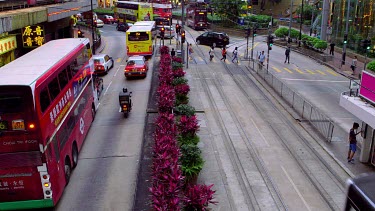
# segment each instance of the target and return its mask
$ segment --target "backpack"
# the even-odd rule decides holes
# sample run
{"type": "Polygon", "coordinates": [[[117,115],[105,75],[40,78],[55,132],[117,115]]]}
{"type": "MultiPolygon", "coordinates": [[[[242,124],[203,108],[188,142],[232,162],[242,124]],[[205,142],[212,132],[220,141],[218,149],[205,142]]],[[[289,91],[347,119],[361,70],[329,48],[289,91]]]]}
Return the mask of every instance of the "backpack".
{"type": "Polygon", "coordinates": [[[233,56],[234,54],[236,57],[237,53],[237,50],[234,50],[233,52],[233,56]]]}
{"type": "Polygon", "coordinates": [[[226,55],[226,50],[224,48],[222,51],[222,55],[226,55]]]}

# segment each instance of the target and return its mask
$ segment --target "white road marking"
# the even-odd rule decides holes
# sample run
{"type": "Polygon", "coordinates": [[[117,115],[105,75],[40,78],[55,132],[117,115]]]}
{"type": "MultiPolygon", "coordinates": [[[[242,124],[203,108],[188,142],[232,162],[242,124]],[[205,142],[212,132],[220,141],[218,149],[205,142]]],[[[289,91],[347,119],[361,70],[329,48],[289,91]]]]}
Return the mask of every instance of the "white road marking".
{"type": "Polygon", "coordinates": [[[105,90],[104,94],[105,96],[107,92],[112,83],[112,80],[107,87],[106,92],[105,90]]]}
{"type": "Polygon", "coordinates": [[[336,81],[326,80],[322,80],[306,79],[302,79],[286,78],[280,78],[284,80],[297,81],[304,81],[319,82],[332,82],[336,83],[339,82],[343,82],[348,83],[348,81],[336,81]]]}
{"type": "Polygon", "coordinates": [[[114,75],[114,78],[117,74],[120,68],[119,66],[114,75]]]}
{"type": "Polygon", "coordinates": [[[99,102],[96,108],[97,110],[99,108],[100,104],[100,102],[99,102]]]}
{"type": "Polygon", "coordinates": [[[296,186],[293,182],[292,180],[285,169],[284,168],[282,165],[281,167],[287,177],[289,181],[292,185],[295,190],[303,202],[307,209],[307,210],[311,211],[311,210],[307,203],[299,191],[296,186]]]}

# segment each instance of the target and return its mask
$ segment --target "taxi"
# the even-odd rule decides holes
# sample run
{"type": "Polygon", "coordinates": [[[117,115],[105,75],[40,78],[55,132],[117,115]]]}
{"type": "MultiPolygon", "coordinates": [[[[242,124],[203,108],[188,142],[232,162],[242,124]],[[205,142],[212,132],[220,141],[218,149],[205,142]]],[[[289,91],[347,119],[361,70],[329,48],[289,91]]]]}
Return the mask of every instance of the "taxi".
{"type": "Polygon", "coordinates": [[[148,63],[145,58],[144,56],[132,56],[128,58],[126,66],[124,70],[124,74],[127,79],[129,78],[136,77],[141,77],[146,78],[148,70],[148,63]]]}

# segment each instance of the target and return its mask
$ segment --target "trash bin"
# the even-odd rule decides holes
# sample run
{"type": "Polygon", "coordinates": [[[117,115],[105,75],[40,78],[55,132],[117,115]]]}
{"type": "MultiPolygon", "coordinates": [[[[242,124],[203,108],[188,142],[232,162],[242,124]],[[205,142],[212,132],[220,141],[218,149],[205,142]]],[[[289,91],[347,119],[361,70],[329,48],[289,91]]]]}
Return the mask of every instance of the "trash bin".
{"type": "Polygon", "coordinates": [[[182,59],[182,54],[181,50],[176,50],[176,55],[177,57],[181,57],[182,59]]]}

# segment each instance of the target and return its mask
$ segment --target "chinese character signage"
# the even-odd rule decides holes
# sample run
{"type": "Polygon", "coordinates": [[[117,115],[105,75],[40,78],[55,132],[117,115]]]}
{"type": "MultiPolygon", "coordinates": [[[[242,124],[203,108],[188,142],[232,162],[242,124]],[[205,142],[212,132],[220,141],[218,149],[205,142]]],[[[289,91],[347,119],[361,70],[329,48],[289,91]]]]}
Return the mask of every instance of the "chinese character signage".
{"type": "Polygon", "coordinates": [[[44,37],[44,30],[43,26],[37,25],[33,25],[35,26],[27,26],[23,28],[22,29],[22,34],[23,46],[26,47],[37,47],[43,45],[45,40],[44,37]]]}
{"type": "Polygon", "coordinates": [[[13,50],[17,48],[16,36],[11,36],[1,39],[0,40],[0,55],[9,51],[13,50]]]}

